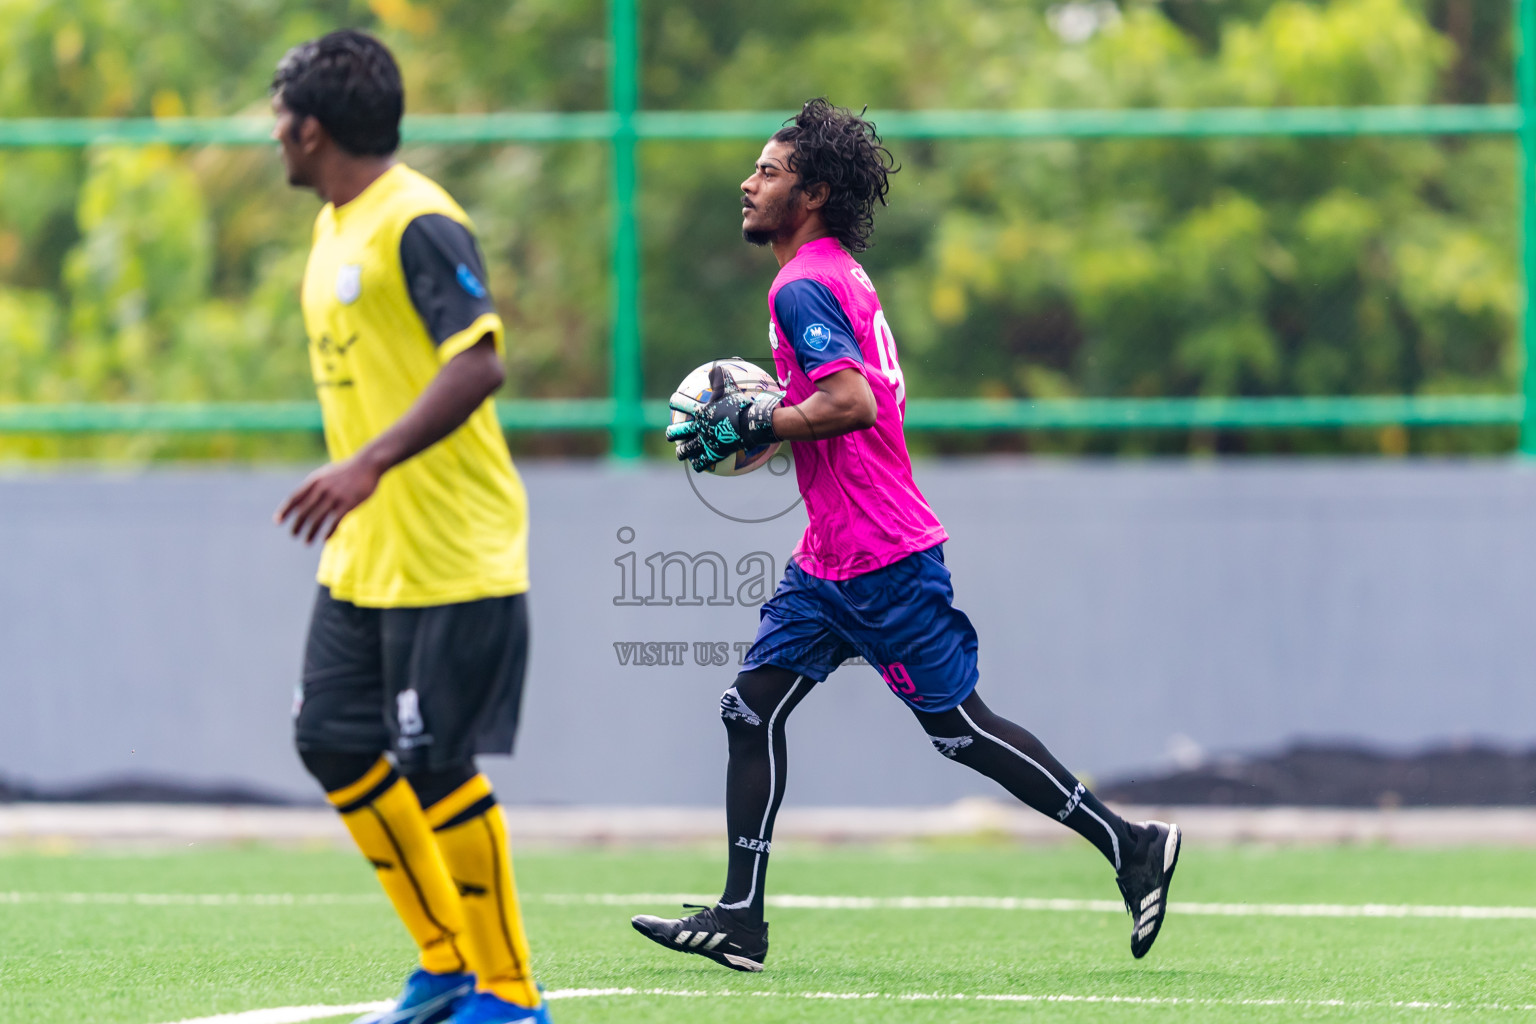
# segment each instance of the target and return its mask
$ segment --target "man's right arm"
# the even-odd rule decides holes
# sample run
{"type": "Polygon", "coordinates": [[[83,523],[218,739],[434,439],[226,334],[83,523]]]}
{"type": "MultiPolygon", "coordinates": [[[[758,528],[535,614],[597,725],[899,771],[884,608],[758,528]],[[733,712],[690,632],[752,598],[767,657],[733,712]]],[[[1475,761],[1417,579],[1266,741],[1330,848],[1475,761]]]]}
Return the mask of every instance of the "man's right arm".
{"type": "Polygon", "coordinates": [[[822,440],[873,426],[877,416],[877,402],[862,370],[848,368],[836,371],[816,381],[817,391],[796,405],[782,405],[774,412],[773,429],[782,440],[801,441],[822,440]]]}
{"type": "Polygon", "coordinates": [[[807,277],[786,283],[774,296],[774,313],[804,375],[816,385],[817,391],[795,406],[782,405],[774,412],[773,430],[781,439],[799,441],[822,440],[873,426],[877,417],[877,403],[865,375],[864,361],[849,318],[832,291],[824,283],[807,277]]]}

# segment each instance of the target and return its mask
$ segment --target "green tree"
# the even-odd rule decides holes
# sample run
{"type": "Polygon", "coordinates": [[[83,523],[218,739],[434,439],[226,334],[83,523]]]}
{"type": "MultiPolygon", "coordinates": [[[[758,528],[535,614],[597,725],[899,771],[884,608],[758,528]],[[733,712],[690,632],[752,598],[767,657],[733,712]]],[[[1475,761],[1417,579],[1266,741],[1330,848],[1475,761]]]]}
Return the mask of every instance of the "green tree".
{"type": "MultiPolygon", "coordinates": [[[[1508,140],[1365,139],[1315,140],[895,144],[903,168],[868,260],[891,314],[912,394],[977,396],[1389,394],[1511,390],[1518,361],[1512,340],[1518,298],[1512,226],[1513,156],[1508,140]]],[[[978,3],[845,5],[850,17],[801,36],[793,17],[747,28],[710,74],[720,90],[698,92],[700,106],[792,106],[807,94],[825,93],[846,104],[888,108],[1416,104],[1442,98],[1457,51],[1413,0],[1201,4],[1215,21],[1191,27],[1150,6],[1086,4],[1101,20],[1090,36],[1072,41],[1052,30],[1046,8],[978,3]]],[[[653,148],[647,176],[667,183],[668,198],[647,204],[649,291],[652,390],[698,361],[697,325],[731,323],[737,339],[760,336],[762,283],[773,269],[729,239],[731,220],[713,213],[757,147],[653,148]]],[[[1373,449],[1400,445],[1399,434],[1311,434],[1044,440],[1046,446],[1373,449]]],[[[1422,431],[1421,447],[1502,447],[1508,431],[1422,431]]]]}
{"type": "MultiPolygon", "coordinates": [[[[882,290],[913,396],[1414,394],[1511,391],[1518,376],[1514,153],[1509,139],[1349,139],[892,142],[903,165],[866,262],[882,290]]],[[[881,114],[895,109],[1260,106],[1508,101],[1511,20],[1504,0],[785,0],[770,11],[742,0],[642,2],[643,105],[660,109],[792,109],[812,94],[881,114]]],[[[0,151],[0,401],[302,399],[310,395],[296,291],[316,202],[287,188],[267,148],[96,149],[0,151]]],[[[289,45],[344,24],[379,31],[401,59],[412,111],[585,110],[607,103],[603,0],[229,0],[199,7],[180,0],[0,0],[0,117],[262,113],[272,66],[289,45]]],[[[510,337],[511,395],[604,395],[609,322],[607,154],[601,143],[538,145],[408,147],[404,158],[443,181],[476,219],[510,337]]],[[[735,196],[761,142],[647,143],[642,147],[646,392],[663,396],[692,365],[724,353],[766,357],[766,291],[773,260],[739,241],[735,196]]],[[[1480,451],[1508,449],[1510,429],[1038,436],[1027,443],[1043,450],[1480,451]]],[[[0,439],[0,455],[314,456],[314,438],[39,440],[0,439]]],[[[919,444],[943,450],[1021,447],[1019,436],[927,438],[919,444]]],[[[518,438],[535,451],[599,451],[601,438],[518,438]]]]}

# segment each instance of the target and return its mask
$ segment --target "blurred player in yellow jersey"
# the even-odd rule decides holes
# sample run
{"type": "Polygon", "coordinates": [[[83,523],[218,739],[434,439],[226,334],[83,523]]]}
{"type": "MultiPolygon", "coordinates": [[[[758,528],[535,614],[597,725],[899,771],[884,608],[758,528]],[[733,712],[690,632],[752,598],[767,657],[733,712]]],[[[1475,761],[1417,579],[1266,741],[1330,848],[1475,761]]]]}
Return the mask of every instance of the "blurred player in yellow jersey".
{"type": "Polygon", "coordinates": [[[296,714],[296,745],[306,767],[326,791],[420,949],[420,962],[393,1009],[361,1019],[378,1024],[502,1024],[550,1019],[532,974],[513,878],[505,820],[474,755],[512,752],[527,650],[527,514],[525,494],[496,420],[491,397],[503,382],[503,326],[487,290],[484,264],[465,213],[439,185],[395,160],[404,97],[398,67],[383,44],[360,32],[340,31],[293,48],[279,63],[272,85],[275,131],[290,185],[314,190],[326,204],[318,215],[301,295],[331,464],[310,475],[275,515],[306,541],[325,538],[296,714]]]}

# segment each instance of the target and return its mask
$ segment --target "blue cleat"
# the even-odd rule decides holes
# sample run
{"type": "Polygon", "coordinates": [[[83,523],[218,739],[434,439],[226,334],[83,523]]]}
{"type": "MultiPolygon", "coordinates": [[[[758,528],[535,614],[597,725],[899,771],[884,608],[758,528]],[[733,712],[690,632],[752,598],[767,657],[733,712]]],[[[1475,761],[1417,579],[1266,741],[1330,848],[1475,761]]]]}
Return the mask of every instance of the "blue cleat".
{"type": "Polygon", "coordinates": [[[461,1003],[450,1019],[449,1024],[551,1024],[546,1001],[542,1001],[538,1007],[529,1008],[506,1001],[489,992],[476,992],[461,1003]]]}
{"type": "Polygon", "coordinates": [[[436,974],[418,968],[407,979],[395,1008],[364,1015],[356,1019],[353,1024],[436,1024],[447,1019],[474,992],[475,979],[473,974],[463,973],[436,974]]]}

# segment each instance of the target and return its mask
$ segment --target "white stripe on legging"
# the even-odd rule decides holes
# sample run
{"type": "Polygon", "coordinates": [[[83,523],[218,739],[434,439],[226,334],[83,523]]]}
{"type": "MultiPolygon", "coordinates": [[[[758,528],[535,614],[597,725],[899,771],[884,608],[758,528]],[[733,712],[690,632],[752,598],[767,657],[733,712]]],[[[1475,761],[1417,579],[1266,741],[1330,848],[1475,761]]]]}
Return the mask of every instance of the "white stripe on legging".
{"type": "MultiPolygon", "coordinates": [[[[1047,770],[1036,761],[1006,742],[980,728],[960,705],[956,709],[971,728],[981,735],[1014,754],[1031,765],[1048,779],[1070,800],[1071,792],[1047,770]]],[[[1109,835],[1111,840],[1114,866],[1117,871],[1122,868],[1117,836],[1105,821],[1084,804],[1079,803],[1078,807],[1101,825],[1109,835]]]]}
{"type": "MultiPolygon", "coordinates": [[[[773,711],[767,723],[767,736],[770,778],[770,788],[764,814],[757,839],[764,840],[774,803],[776,792],[776,778],[773,729],[778,716],[805,678],[803,675],[797,675],[795,682],[773,711]]],[[[734,904],[721,904],[722,909],[735,910],[749,907],[755,898],[758,871],[763,853],[760,851],[755,854],[752,877],[752,885],[745,900],[734,904]]]]}

